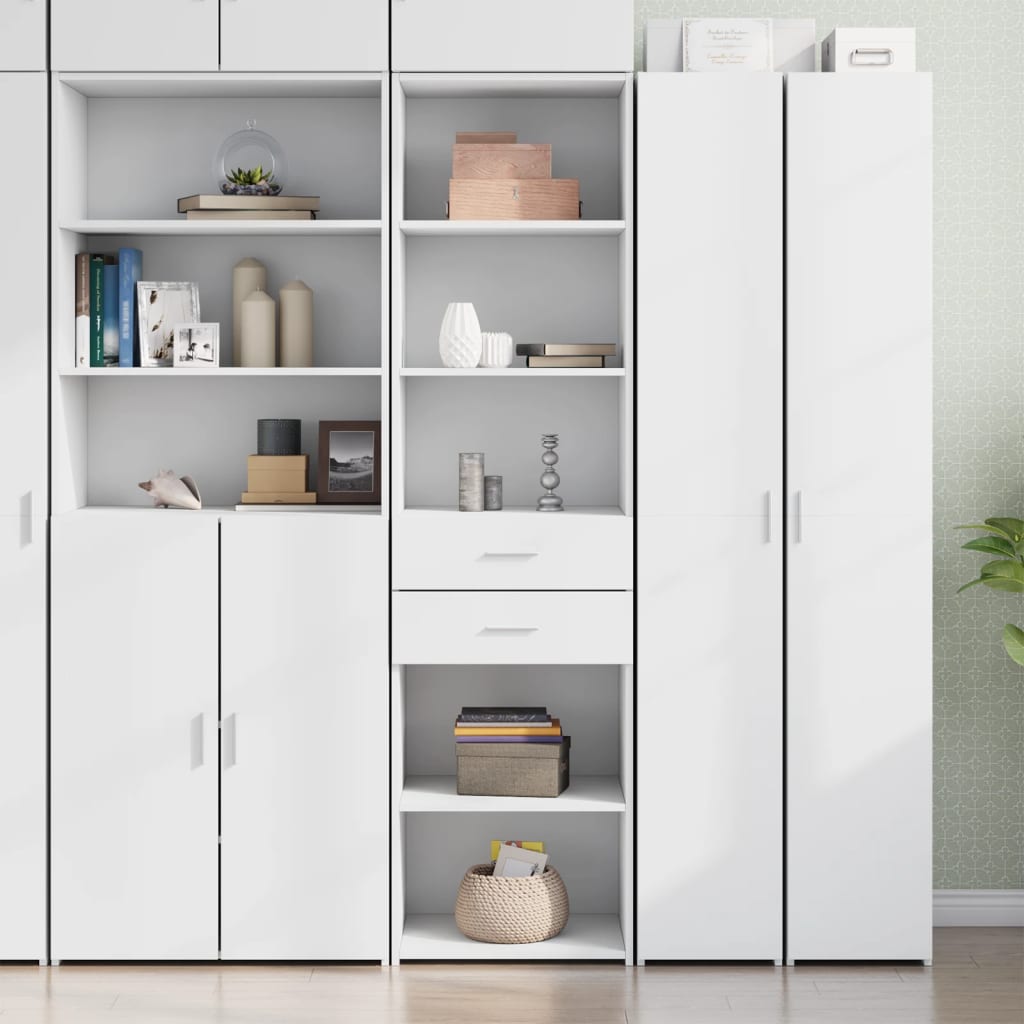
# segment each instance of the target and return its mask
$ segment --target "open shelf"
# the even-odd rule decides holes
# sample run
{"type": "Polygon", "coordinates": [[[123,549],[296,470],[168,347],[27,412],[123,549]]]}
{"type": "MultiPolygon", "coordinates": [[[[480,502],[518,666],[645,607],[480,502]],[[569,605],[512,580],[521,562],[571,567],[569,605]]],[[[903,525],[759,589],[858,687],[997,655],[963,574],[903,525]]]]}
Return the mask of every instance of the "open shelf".
{"type": "Polygon", "coordinates": [[[86,219],[66,221],[59,225],[61,229],[84,235],[183,236],[364,236],[380,235],[383,222],[375,220],[187,220],[182,215],[180,219],[86,219]]]}
{"type": "Polygon", "coordinates": [[[382,76],[374,73],[338,73],[168,72],[148,73],[64,72],[59,75],[59,83],[86,97],[99,98],[134,98],[149,99],[172,98],[212,99],[231,98],[277,98],[300,99],[327,98],[374,98],[380,96],[382,76]]]}
{"type": "Polygon", "coordinates": [[[245,367],[222,366],[185,369],[170,367],[141,367],[65,368],[58,371],[61,377],[137,378],[142,377],[180,378],[185,379],[196,377],[274,377],[291,378],[332,376],[337,377],[380,377],[382,373],[381,367],[324,367],[320,366],[296,368],[274,367],[245,367]]]}
{"type": "Polygon", "coordinates": [[[479,367],[467,369],[460,369],[425,367],[408,367],[400,369],[400,377],[450,377],[454,378],[495,377],[521,378],[530,377],[620,377],[625,375],[625,370],[620,367],[590,368],[528,368],[524,367],[490,368],[479,367]]]}
{"type": "Polygon", "coordinates": [[[573,775],[569,787],[557,797],[490,797],[457,795],[454,776],[410,776],[405,779],[401,802],[401,812],[542,812],[546,813],[599,812],[620,813],[626,810],[619,778],[612,776],[579,776],[573,775]]]}
{"type": "Polygon", "coordinates": [[[405,220],[400,223],[400,230],[407,236],[453,237],[460,236],[522,236],[526,237],[557,236],[575,237],[620,236],[625,230],[625,222],[620,220],[493,220],[405,220]]]}
{"type": "MultiPolygon", "coordinates": [[[[480,513],[476,515],[497,516],[522,516],[536,519],[538,515],[565,518],[576,516],[598,516],[621,517],[626,515],[620,506],[572,506],[564,507],[562,513],[538,513],[535,506],[512,506],[506,505],[502,510],[480,513]]],[[[473,513],[460,512],[456,505],[409,506],[398,513],[404,516],[456,515],[464,517],[473,513]]]]}
{"type": "Polygon", "coordinates": [[[448,914],[413,914],[406,917],[401,939],[400,955],[403,960],[605,960],[623,961],[625,954],[619,917],[614,914],[571,914],[562,934],[543,942],[511,945],[478,942],[465,937],[457,928],[453,916],[448,914]]]}

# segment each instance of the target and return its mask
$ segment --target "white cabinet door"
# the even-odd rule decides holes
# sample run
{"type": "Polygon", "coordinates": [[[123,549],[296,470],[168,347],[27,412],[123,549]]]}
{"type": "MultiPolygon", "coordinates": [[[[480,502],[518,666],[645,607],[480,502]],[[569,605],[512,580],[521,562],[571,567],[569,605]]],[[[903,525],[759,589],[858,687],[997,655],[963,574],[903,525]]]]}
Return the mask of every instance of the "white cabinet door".
{"type": "Polygon", "coordinates": [[[222,526],[222,956],[228,959],[387,959],[388,807],[387,523],[382,517],[251,514],[226,518],[222,526]]]}
{"type": "Polygon", "coordinates": [[[51,69],[58,71],[187,71],[218,70],[218,0],[51,0],[51,69]]]}
{"type": "Polygon", "coordinates": [[[17,243],[0,246],[0,277],[12,299],[5,304],[5,328],[0,347],[0,437],[5,438],[0,479],[0,517],[45,515],[47,510],[47,236],[47,76],[42,73],[0,74],[0,109],[3,113],[5,139],[18,156],[19,171],[18,202],[10,204],[5,214],[5,235],[17,243]]]}
{"type": "Polygon", "coordinates": [[[927,959],[931,957],[932,640],[930,516],[897,516],[886,513],[873,517],[805,517],[800,542],[791,544],[788,559],[787,801],[788,805],[788,955],[790,959],[927,959]]]}
{"type": "Polygon", "coordinates": [[[638,78],[637,141],[637,225],[638,508],[641,514],[764,515],[770,503],[781,506],[782,426],[782,76],[777,74],[721,75],[639,74],[638,78]]]}
{"type": "Polygon", "coordinates": [[[867,75],[790,74],[787,91],[787,339],[789,480],[805,515],[916,514],[931,501],[931,347],[932,211],[931,76],[927,74],[867,75]]]}
{"type": "Polygon", "coordinates": [[[42,517],[1,516],[0,521],[0,651],[4,652],[0,679],[0,866],[0,960],[45,960],[46,951],[46,520],[42,517]]]}
{"type": "Polygon", "coordinates": [[[778,535],[768,540],[759,517],[640,517],[638,521],[637,898],[639,959],[782,959],[782,540],[778,535]]]}
{"type": "Polygon", "coordinates": [[[467,71],[570,72],[633,71],[633,0],[518,0],[514,5],[502,0],[391,0],[391,67],[396,71],[467,71]]]}
{"type": "MultiPolygon", "coordinates": [[[[0,0],[0,71],[46,71],[46,0],[0,0]]],[[[0,102],[0,106],[6,110],[5,102],[0,102]]]]}
{"type": "Polygon", "coordinates": [[[58,959],[205,959],[217,957],[217,665],[218,525],[215,513],[162,510],[83,510],[54,518],[52,525],[51,765],[51,953],[58,959]]]}
{"type": "Polygon", "coordinates": [[[388,69],[388,0],[290,0],[284,8],[278,0],[224,0],[221,4],[221,70],[233,71],[381,71],[388,69]]]}

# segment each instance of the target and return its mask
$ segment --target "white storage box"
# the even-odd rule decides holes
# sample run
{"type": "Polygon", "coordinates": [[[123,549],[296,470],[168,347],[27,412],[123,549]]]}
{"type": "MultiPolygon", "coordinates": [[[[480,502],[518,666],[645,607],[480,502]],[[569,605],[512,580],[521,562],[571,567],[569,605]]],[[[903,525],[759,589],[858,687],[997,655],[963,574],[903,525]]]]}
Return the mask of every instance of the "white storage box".
{"type": "Polygon", "coordinates": [[[837,28],[822,41],[821,68],[823,72],[912,72],[916,70],[915,28],[837,28]]]}

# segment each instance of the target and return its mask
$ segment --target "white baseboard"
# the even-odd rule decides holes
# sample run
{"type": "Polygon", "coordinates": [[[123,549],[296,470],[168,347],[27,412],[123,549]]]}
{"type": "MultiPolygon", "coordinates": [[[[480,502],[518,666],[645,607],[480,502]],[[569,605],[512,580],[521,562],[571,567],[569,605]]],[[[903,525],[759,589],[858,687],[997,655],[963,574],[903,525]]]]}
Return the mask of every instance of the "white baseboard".
{"type": "Polygon", "coordinates": [[[937,927],[968,927],[987,926],[1024,927],[1024,889],[1018,890],[935,890],[933,894],[933,924],[937,927]]]}

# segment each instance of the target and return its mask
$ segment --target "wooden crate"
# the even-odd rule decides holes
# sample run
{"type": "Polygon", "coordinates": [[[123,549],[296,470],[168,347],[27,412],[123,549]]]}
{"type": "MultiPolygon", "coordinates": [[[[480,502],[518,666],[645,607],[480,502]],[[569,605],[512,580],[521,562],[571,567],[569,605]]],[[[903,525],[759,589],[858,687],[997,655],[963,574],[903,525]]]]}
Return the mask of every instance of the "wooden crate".
{"type": "Polygon", "coordinates": [[[452,167],[452,177],[456,179],[551,179],[551,144],[455,144],[453,148],[452,167]]]}
{"type": "Polygon", "coordinates": [[[578,179],[450,179],[449,194],[449,220],[517,220],[528,219],[551,220],[574,220],[580,217],[578,179]]]}

